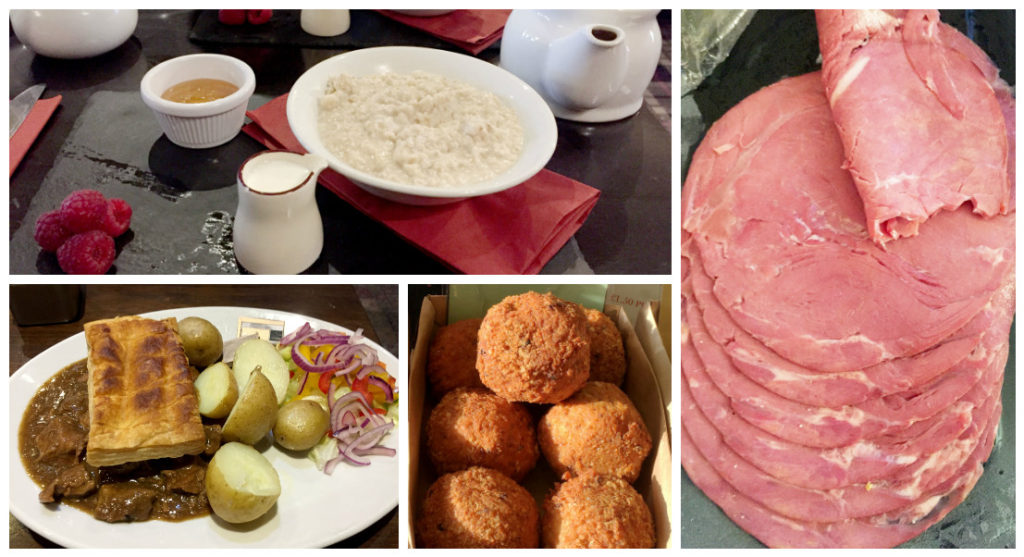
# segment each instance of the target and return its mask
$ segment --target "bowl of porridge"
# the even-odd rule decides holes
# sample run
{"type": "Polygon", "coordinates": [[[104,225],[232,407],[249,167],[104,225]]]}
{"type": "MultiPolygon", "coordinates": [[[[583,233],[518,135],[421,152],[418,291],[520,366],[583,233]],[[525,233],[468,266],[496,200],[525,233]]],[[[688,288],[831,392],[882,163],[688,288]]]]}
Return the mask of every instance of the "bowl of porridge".
{"type": "Polygon", "coordinates": [[[434,49],[414,47],[379,47],[362,49],[332,57],[310,68],[294,83],[287,101],[287,118],[295,136],[307,151],[325,157],[330,167],[373,194],[402,203],[422,205],[442,204],[498,192],[521,184],[542,169],[553,154],[558,136],[553,114],[538,93],[519,78],[497,66],[466,55],[434,49]]]}

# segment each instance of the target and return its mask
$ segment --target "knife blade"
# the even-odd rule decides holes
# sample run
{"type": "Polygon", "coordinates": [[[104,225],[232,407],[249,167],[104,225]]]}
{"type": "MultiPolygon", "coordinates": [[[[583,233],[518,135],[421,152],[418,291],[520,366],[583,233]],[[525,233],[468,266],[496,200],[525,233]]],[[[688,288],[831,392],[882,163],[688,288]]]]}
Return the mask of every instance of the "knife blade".
{"type": "Polygon", "coordinates": [[[45,84],[37,84],[27,89],[15,97],[10,103],[10,132],[9,139],[13,136],[19,127],[31,111],[45,89],[45,84]]]}

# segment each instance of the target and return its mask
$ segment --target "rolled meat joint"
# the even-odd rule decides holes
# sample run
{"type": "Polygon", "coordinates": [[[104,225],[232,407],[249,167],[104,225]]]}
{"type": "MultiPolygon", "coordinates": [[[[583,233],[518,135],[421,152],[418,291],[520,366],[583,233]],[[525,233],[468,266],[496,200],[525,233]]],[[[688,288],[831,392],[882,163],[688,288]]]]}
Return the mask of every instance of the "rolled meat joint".
{"type": "Polygon", "coordinates": [[[1010,155],[1004,118],[994,88],[1005,88],[994,65],[980,49],[954,29],[940,22],[937,10],[819,10],[817,16],[825,91],[846,152],[845,166],[849,169],[862,199],[871,238],[880,243],[916,235],[921,224],[938,211],[952,211],[967,203],[976,214],[986,217],[1005,214],[1010,210],[1011,196],[1007,171],[1010,155]]]}
{"type": "Polygon", "coordinates": [[[1006,158],[1015,148],[1014,100],[983,52],[929,12],[829,11],[817,14],[825,70],[783,80],[749,96],[711,126],[691,162],[682,197],[682,464],[691,480],[739,526],[771,547],[892,547],[913,538],[940,521],[972,492],[993,449],[1002,409],[1001,392],[1015,302],[1014,166],[1006,158]],[[998,131],[999,140],[949,138],[947,125],[962,130],[998,131]],[[998,179],[981,189],[967,187],[977,171],[998,179]],[[921,117],[913,121],[892,113],[893,104],[921,117]]]}

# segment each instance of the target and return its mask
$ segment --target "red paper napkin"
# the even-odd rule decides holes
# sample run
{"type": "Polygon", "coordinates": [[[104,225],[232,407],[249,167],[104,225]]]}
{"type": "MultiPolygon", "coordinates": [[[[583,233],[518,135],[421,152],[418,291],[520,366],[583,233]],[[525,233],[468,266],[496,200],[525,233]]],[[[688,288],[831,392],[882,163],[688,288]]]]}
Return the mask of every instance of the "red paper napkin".
{"type": "MultiPolygon", "coordinates": [[[[439,206],[427,207],[407,205],[386,200],[366,192],[338,173],[328,169],[319,176],[319,183],[373,219],[386,225],[399,235],[454,269],[469,274],[536,274],[581,226],[597,202],[600,191],[545,169],[519,186],[497,193],[439,206]]],[[[244,131],[268,147],[305,152],[289,127],[285,112],[287,95],[283,95],[247,114],[253,122],[243,127],[244,131]]]]}
{"type": "Polygon", "coordinates": [[[444,41],[449,42],[474,54],[479,53],[501,38],[504,26],[512,10],[455,10],[448,14],[429,17],[411,16],[388,10],[377,10],[381,14],[407,25],[421,30],[444,41]]]}
{"type": "Polygon", "coordinates": [[[63,98],[59,95],[51,98],[38,100],[10,140],[9,146],[10,166],[10,173],[8,177],[12,176],[17,167],[63,98]]]}

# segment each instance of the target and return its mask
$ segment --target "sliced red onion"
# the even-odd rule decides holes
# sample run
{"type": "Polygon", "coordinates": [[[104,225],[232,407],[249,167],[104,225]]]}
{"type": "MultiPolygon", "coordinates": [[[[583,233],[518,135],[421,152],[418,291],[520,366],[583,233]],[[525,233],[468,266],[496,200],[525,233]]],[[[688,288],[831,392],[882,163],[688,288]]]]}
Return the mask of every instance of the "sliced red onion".
{"type": "Polygon", "coordinates": [[[352,464],[360,466],[366,466],[370,464],[370,461],[367,459],[358,458],[351,449],[346,449],[341,453],[345,460],[352,464]]]}
{"type": "Polygon", "coordinates": [[[366,449],[359,449],[354,452],[361,456],[379,455],[384,456],[396,456],[396,450],[391,448],[380,446],[377,446],[366,449]]]}
{"type": "MultiPolygon", "coordinates": [[[[336,404],[346,404],[354,400],[357,400],[372,413],[372,405],[360,391],[350,391],[337,399],[336,404]]],[[[334,406],[332,403],[332,409],[334,406]]]]}
{"type": "Polygon", "coordinates": [[[287,346],[293,343],[297,340],[308,335],[312,332],[312,328],[309,322],[306,322],[302,327],[281,339],[278,346],[287,346]]]}
{"type": "MultiPolygon", "coordinates": [[[[332,431],[339,431],[345,426],[344,419],[345,414],[351,413],[355,417],[367,413],[366,406],[359,401],[353,401],[337,409],[332,409],[331,416],[331,425],[332,431]]],[[[364,427],[361,423],[359,427],[364,427]]]]}
{"type": "Polygon", "coordinates": [[[368,448],[377,444],[384,435],[394,427],[394,423],[389,423],[370,428],[365,430],[363,434],[350,445],[351,446],[357,448],[368,448]]]}
{"type": "Polygon", "coordinates": [[[299,349],[300,343],[294,343],[291,350],[292,359],[296,366],[305,371],[319,373],[325,372],[333,370],[336,366],[329,364],[317,364],[309,360],[299,349]]]}
{"type": "Polygon", "coordinates": [[[343,461],[347,461],[355,465],[365,466],[370,464],[370,461],[356,460],[355,458],[342,452],[339,456],[332,459],[326,463],[324,470],[325,474],[331,475],[335,467],[343,461]]]}
{"type": "Polygon", "coordinates": [[[362,328],[358,328],[354,333],[350,342],[353,344],[357,343],[361,341],[365,338],[362,334],[363,330],[362,328]]]}
{"type": "Polygon", "coordinates": [[[385,368],[376,362],[372,363],[367,363],[364,367],[359,370],[357,374],[357,378],[361,379],[373,372],[383,373],[387,373],[385,368]]]}
{"type": "Polygon", "coordinates": [[[335,439],[345,444],[349,444],[362,433],[361,429],[353,424],[345,426],[342,430],[331,434],[335,439]]]}
{"type": "Polygon", "coordinates": [[[298,384],[297,394],[301,394],[303,390],[307,380],[310,374],[302,370],[298,371],[302,374],[298,384]]]}
{"type": "Polygon", "coordinates": [[[395,423],[377,415],[369,401],[361,392],[352,391],[332,401],[334,392],[332,388],[330,399],[331,413],[331,434],[337,443],[339,455],[325,464],[325,473],[331,474],[336,466],[342,461],[359,466],[369,465],[370,461],[363,457],[370,455],[395,456],[396,451],[379,445],[384,436],[395,427],[395,423]]]}
{"type": "MultiPolygon", "coordinates": [[[[290,345],[293,363],[305,374],[300,379],[300,393],[311,373],[331,373],[335,376],[344,376],[355,372],[358,379],[362,379],[374,372],[387,375],[387,370],[381,365],[377,351],[370,346],[360,343],[365,339],[360,328],[351,335],[324,330],[314,331],[310,324],[306,323],[298,330],[282,339],[280,345],[290,345]],[[300,352],[299,347],[318,347],[332,345],[330,352],[316,351],[311,359],[300,352]]],[[[394,456],[396,451],[378,444],[395,427],[395,423],[376,413],[371,400],[361,392],[351,391],[337,398],[337,385],[331,380],[328,389],[328,402],[331,426],[331,435],[337,442],[338,455],[325,463],[324,472],[330,475],[339,463],[344,462],[359,466],[369,465],[370,461],[364,457],[371,455],[394,456]]],[[[371,375],[369,381],[382,390],[386,401],[394,402],[395,390],[387,380],[371,375]]]]}
{"type": "Polygon", "coordinates": [[[386,402],[390,403],[394,401],[393,392],[390,383],[379,377],[374,375],[370,375],[368,381],[372,384],[380,388],[384,392],[385,400],[386,402]]]}
{"type": "Polygon", "coordinates": [[[297,344],[308,345],[325,345],[346,344],[350,343],[350,336],[344,333],[333,332],[326,330],[320,330],[305,336],[296,342],[297,344]]]}

